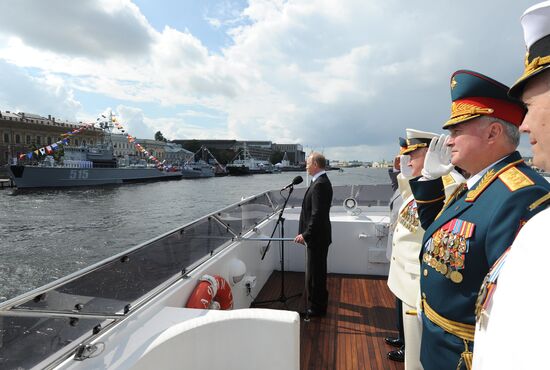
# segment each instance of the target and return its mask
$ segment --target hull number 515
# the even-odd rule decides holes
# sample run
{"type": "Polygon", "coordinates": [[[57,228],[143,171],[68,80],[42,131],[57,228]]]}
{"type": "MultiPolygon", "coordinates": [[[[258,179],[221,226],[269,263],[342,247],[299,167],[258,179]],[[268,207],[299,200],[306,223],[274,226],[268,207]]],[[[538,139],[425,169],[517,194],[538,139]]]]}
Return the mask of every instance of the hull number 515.
{"type": "Polygon", "coordinates": [[[70,173],[70,178],[71,180],[84,179],[88,179],[88,170],[71,170],[70,173]]]}

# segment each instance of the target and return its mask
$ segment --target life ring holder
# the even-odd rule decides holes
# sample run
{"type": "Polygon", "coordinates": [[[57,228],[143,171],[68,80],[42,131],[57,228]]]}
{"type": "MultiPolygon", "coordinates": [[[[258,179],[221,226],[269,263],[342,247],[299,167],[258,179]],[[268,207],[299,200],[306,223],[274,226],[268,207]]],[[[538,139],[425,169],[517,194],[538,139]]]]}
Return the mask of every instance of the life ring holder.
{"type": "Polygon", "coordinates": [[[229,310],[233,308],[233,297],[230,285],[224,278],[218,275],[203,275],[199,280],[199,282],[191,294],[186,304],[185,308],[214,309],[229,310]]]}

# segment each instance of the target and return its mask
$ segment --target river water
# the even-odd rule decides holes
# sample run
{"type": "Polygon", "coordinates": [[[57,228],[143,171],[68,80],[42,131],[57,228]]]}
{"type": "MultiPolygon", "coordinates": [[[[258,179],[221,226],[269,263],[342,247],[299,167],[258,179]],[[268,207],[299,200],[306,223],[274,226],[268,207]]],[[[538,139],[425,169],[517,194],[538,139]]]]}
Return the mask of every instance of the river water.
{"type": "MultiPolygon", "coordinates": [[[[224,207],[237,202],[246,197],[272,189],[278,189],[288,184],[297,174],[305,177],[305,173],[286,173],[279,174],[185,180],[83,189],[66,189],[17,192],[11,189],[0,190],[0,302],[45,284],[70,273],[83,268],[224,207]]],[[[343,172],[330,171],[328,175],[334,185],[359,184],[380,184],[389,182],[387,169],[348,168],[343,172]]]]}

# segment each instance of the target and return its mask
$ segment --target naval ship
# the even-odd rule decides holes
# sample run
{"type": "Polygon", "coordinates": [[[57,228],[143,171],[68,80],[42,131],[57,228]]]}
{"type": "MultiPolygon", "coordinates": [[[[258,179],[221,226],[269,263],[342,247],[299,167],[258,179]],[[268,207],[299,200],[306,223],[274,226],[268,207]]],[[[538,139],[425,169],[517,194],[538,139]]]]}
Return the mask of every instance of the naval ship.
{"type": "Polygon", "coordinates": [[[9,166],[9,174],[18,189],[41,188],[54,188],[104,185],[166,180],[181,179],[183,174],[178,170],[150,167],[145,163],[137,165],[119,166],[118,162],[113,153],[112,143],[108,141],[95,147],[64,147],[63,162],[56,162],[52,156],[48,156],[42,161],[36,165],[24,165],[18,164],[9,166]]]}

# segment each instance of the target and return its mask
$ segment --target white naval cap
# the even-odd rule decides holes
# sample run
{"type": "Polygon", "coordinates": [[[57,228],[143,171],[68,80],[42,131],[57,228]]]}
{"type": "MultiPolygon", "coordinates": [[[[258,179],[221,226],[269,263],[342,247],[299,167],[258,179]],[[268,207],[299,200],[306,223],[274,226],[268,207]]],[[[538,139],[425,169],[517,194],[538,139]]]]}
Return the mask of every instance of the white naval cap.
{"type": "Polygon", "coordinates": [[[524,38],[527,49],[527,53],[525,57],[525,68],[522,75],[510,89],[508,93],[511,97],[516,98],[520,97],[528,80],[544,71],[550,67],[550,1],[545,1],[534,5],[527,9],[521,17],[521,23],[524,33],[524,38]]]}
{"type": "Polygon", "coordinates": [[[521,24],[523,28],[525,43],[528,49],[537,41],[550,34],[550,1],[544,1],[544,2],[533,5],[525,11],[521,18],[521,24]]]}
{"type": "Polygon", "coordinates": [[[440,136],[438,134],[407,128],[406,131],[406,139],[400,137],[400,143],[401,149],[400,154],[407,154],[419,148],[428,147],[430,142],[432,138],[440,136]]]}
{"type": "Polygon", "coordinates": [[[406,130],[407,139],[430,139],[430,140],[435,137],[439,137],[439,134],[408,128],[406,130]]]}

